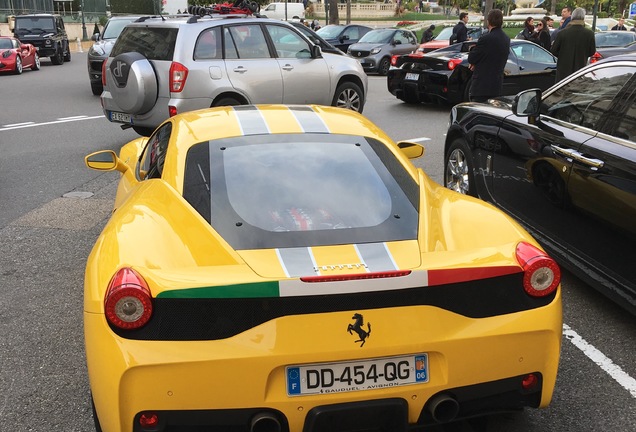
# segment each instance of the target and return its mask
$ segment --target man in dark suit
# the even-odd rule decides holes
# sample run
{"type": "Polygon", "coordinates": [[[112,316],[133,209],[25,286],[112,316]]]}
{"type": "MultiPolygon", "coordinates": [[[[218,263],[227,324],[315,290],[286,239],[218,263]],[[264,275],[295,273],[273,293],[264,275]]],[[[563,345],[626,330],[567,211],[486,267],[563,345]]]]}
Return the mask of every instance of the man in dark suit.
{"type": "Polygon", "coordinates": [[[468,13],[464,12],[461,12],[459,18],[459,22],[454,26],[452,35],[449,40],[450,45],[457,43],[462,42],[468,40],[468,33],[466,25],[469,19],[468,13]]]}
{"type": "Polygon", "coordinates": [[[493,9],[488,13],[487,21],[489,32],[479,38],[478,42],[470,51],[468,56],[469,68],[473,71],[470,87],[470,101],[481,102],[485,102],[490,98],[500,96],[502,92],[505,64],[508,58],[510,47],[510,39],[503,31],[501,27],[503,23],[503,15],[501,10],[497,9],[493,9]]]}
{"type": "Polygon", "coordinates": [[[551,51],[557,58],[556,82],[557,82],[580,69],[586,65],[589,57],[596,52],[594,31],[585,28],[585,10],[582,8],[576,8],[572,14],[572,20],[567,28],[560,31],[551,47],[551,51]]]}
{"type": "Polygon", "coordinates": [[[627,29],[624,24],[624,20],[623,18],[619,18],[618,23],[610,29],[613,30],[627,31],[627,29]]]}

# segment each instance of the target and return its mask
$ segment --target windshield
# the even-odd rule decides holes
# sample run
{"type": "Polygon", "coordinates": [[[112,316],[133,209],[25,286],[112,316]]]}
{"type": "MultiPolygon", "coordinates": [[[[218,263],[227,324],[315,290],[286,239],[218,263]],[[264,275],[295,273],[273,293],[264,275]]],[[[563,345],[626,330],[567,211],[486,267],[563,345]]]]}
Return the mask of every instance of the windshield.
{"type": "Polygon", "coordinates": [[[0,39],[0,49],[9,49],[13,48],[12,43],[10,39],[0,39]]]}
{"type": "Polygon", "coordinates": [[[24,33],[34,33],[55,32],[55,26],[54,19],[50,17],[17,17],[15,21],[15,31],[18,32],[22,31],[24,33]]]}
{"type": "Polygon", "coordinates": [[[625,46],[632,42],[636,41],[636,34],[633,32],[617,32],[613,33],[595,33],[595,44],[597,48],[608,47],[620,47],[625,46]]]}
{"type": "Polygon", "coordinates": [[[137,18],[133,18],[129,19],[122,19],[112,20],[108,22],[104,30],[102,38],[105,39],[115,39],[119,36],[126,25],[134,21],[137,18]]]}
{"type": "Polygon", "coordinates": [[[333,25],[329,25],[319,29],[317,32],[320,36],[326,39],[335,38],[339,36],[343,29],[343,27],[341,26],[333,25]]]}
{"type": "Polygon", "coordinates": [[[370,242],[379,240],[387,241],[417,238],[417,207],[418,199],[418,187],[382,143],[366,137],[330,134],[278,134],[274,135],[254,135],[200,143],[190,149],[187,156],[183,196],[236,250],[370,242]]]}
{"type": "Polygon", "coordinates": [[[380,43],[385,44],[390,43],[395,32],[395,30],[374,30],[365,34],[359,41],[361,43],[380,43]]]}
{"type": "Polygon", "coordinates": [[[453,27],[446,27],[433,39],[438,40],[449,40],[453,32],[453,27]]]}

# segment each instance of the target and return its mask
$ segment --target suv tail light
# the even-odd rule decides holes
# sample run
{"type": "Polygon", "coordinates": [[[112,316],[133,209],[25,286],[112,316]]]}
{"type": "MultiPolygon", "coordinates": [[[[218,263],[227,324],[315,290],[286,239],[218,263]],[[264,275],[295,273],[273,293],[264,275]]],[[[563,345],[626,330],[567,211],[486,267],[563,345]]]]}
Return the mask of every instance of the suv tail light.
{"type": "Polygon", "coordinates": [[[188,69],[183,65],[177,62],[172,62],[169,73],[169,87],[171,92],[181,92],[185,85],[187,79],[188,73],[188,69]]]}
{"type": "Polygon", "coordinates": [[[105,299],[105,311],[106,317],[109,323],[119,328],[127,330],[134,329],[141,327],[149,321],[153,310],[151,293],[146,282],[136,271],[131,268],[122,268],[114,275],[109,284],[105,299]]]}
{"type": "Polygon", "coordinates": [[[521,266],[524,272],[523,283],[524,290],[532,297],[544,297],[554,292],[559,285],[561,276],[560,268],[556,262],[542,251],[529,243],[522,242],[517,245],[516,253],[517,259],[521,266]]]}
{"type": "Polygon", "coordinates": [[[603,57],[599,52],[595,52],[590,58],[590,63],[594,63],[602,59],[603,57]]]}
{"type": "Polygon", "coordinates": [[[452,58],[454,59],[450,59],[447,63],[447,66],[448,70],[454,70],[458,65],[462,63],[463,59],[459,58],[452,58]]]}

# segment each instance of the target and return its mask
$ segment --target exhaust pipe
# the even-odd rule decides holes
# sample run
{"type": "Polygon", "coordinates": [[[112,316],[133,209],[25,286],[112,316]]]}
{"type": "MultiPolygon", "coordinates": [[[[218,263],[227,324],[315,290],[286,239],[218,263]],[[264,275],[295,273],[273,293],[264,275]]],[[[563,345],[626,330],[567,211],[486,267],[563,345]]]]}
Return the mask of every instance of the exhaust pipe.
{"type": "Polygon", "coordinates": [[[429,411],[435,421],[439,423],[445,423],[454,420],[459,413],[459,403],[453,398],[444,394],[439,394],[431,398],[427,405],[429,411]]]}
{"type": "Polygon", "coordinates": [[[257,414],[252,418],[250,426],[250,432],[281,432],[281,425],[277,417],[271,414],[266,412],[261,413],[257,414]]]}

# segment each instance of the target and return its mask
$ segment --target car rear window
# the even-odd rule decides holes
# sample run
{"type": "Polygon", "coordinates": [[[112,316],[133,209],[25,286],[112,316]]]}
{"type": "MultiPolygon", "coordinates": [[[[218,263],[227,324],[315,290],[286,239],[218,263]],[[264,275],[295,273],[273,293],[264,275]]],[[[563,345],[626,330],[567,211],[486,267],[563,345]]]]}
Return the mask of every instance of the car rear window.
{"type": "Polygon", "coordinates": [[[256,135],[201,143],[192,147],[187,156],[183,197],[236,249],[252,249],[402,240],[417,238],[419,190],[416,184],[389,150],[382,143],[370,138],[329,134],[292,134],[288,135],[256,135]]]}
{"type": "Polygon", "coordinates": [[[164,60],[171,61],[173,57],[176,39],[178,32],[178,28],[158,28],[134,26],[125,28],[117,40],[111,52],[111,57],[128,52],[137,52],[141,54],[149,60],[164,60]]]}

